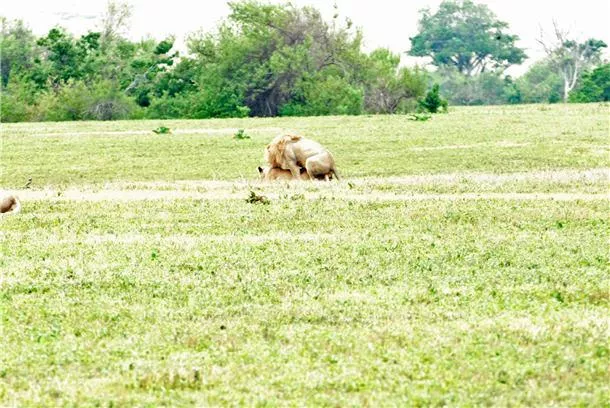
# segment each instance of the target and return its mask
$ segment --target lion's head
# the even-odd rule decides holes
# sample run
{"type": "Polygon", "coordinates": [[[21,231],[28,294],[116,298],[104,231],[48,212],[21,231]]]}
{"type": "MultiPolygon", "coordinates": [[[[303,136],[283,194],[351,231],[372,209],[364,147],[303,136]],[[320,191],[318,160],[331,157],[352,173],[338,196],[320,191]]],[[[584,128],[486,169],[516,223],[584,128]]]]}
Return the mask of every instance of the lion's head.
{"type": "Polygon", "coordinates": [[[293,140],[299,140],[297,139],[292,139],[296,136],[282,135],[277,135],[266,147],[264,154],[264,160],[272,167],[280,167],[281,165],[286,143],[293,140]]]}

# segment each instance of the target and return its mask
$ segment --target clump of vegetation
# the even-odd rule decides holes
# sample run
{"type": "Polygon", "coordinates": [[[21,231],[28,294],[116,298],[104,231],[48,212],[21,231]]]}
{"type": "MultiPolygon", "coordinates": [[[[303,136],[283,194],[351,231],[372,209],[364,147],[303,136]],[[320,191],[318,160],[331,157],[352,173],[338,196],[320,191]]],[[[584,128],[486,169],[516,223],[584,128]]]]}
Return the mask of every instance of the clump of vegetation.
{"type": "Polygon", "coordinates": [[[245,133],[244,129],[238,129],[234,136],[234,139],[242,140],[246,139],[250,139],[250,137],[249,135],[245,133]]]}
{"type": "Polygon", "coordinates": [[[414,114],[410,114],[408,117],[409,120],[418,121],[427,121],[431,119],[432,117],[432,115],[428,113],[412,113],[414,114]]]}
{"type": "Polygon", "coordinates": [[[246,200],[247,203],[254,204],[258,203],[266,205],[270,204],[270,200],[265,196],[257,194],[253,191],[250,191],[250,195],[249,196],[246,200]]]}
{"type": "Polygon", "coordinates": [[[434,84],[431,90],[427,92],[425,98],[419,102],[421,109],[427,112],[433,113],[437,113],[441,110],[446,112],[448,107],[448,102],[440,96],[439,86],[438,84],[434,84]]]}
{"type": "Polygon", "coordinates": [[[610,63],[607,63],[583,74],[582,78],[580,83],[573,93],[569,97],[569,101],[582,103],[602,101],[610,101],[610,63]]]}
{"type": "Polygon", "coordinates": [[[161,126],[157,128],[152,130],[154,133],[159,134],[171,134],[171,132],[170,128],[163,126],[161,126]]]}

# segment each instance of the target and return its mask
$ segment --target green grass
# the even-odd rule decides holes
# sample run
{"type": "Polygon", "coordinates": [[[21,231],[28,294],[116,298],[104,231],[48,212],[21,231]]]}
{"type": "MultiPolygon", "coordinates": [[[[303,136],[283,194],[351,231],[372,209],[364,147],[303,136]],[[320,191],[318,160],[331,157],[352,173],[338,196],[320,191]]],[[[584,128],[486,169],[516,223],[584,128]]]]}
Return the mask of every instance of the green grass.
{"type": "Polygon", "coordinates": [[[320,141],[332,151],[344,176],[354,177],[486,171],[498,173],[565,168],[592,168],[606,166],[608,162],[608,105],[588,105],[550,106],[546,111],[534,106],[468,108],[457,109],[446,115],[436,115],[428,122],[413,122],[406,116],[379,116],[216,120],[163,121],[163,125],[172,129],[173,134],[156,135],[150,130],[160,126],[159,121],[96,122],[73,122],[53,124],[3,124],[2,183],[3,187],[18,188],[31,176],[35,186],[99,183],[111,180],[123,181],[256,178],[256,166],[263,163],[262,150],[273,136],[285,130],[297,132],[320,141]],[[238,140],[233,137],[237,129],[245,129],[252,139],[238,140]],[[104,132],[141,132],[134,134],[109,134],[104,132]]]}
{"type": "Polygon", "coordinates": [[[0,220],[0,320],[0,406],[432,406],[609,406],[609,274],[608,135],[607,106],[556,106],[544,111],[536,107],[462,108],[420,124],[399,116],[191,121],[163,121],[174,135],[121,134],[71,135],[67,133],[149,130],[161,125],[157,122],[76,123],[3,125],[2,189],[20,188],[31,175],[35,189],[130,192],[169,191],[174,198],[121,201],[67,200],[63,196],[27,200],[30,191],[22,191],[23,213],[0,220]],[[277,129],[295,129],[330,146],[346,179],[339,183],[259,184],[255,179],[263,148],[277,129]],[[577,196],[565,201],[544,198],[514,199],[513,193],[571,193],[577,196]],[[269,205],[246,203],[250,190],[270,197],[269,205]],[[210,199],[181,198],[180,192],[209,193],[210,199]],[[252,140],[232,140],[236,128],[244,128],[252,140]],[[439,196],[439,194],[481,193],[480,199],[439,196]],[[227,129],[211,134],[176,132],[203,128],[227,129]],[[403,199],[408,194],[430,194],[414,200],[403,199]],[[501,193],[501,199],[484,198],[489,193],[501,193]],[[371,155],[365,161],[357,155],[365,150],[371,155]],[[211,184],[209,177],[231,181],[211,184]]]}

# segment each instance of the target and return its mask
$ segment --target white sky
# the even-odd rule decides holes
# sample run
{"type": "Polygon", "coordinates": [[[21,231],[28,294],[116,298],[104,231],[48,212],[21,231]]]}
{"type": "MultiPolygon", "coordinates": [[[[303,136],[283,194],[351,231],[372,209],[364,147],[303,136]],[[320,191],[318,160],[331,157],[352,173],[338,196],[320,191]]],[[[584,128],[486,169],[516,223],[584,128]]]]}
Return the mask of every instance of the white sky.
{"type": "MultiPolygon", "coordinates": [[[[529,58],[523,66],[510,68],[509,74],[520,75],[534,61],[542,57],[543,53],[536,40],[539,36],[541,27],[550,35],[552,31],[552,19],[556,20],[562,28],[566,28],[575,37],[581,40],[591,37],[601,39],[610,45],[610,0],[475,0],[475,2],[487,4],[499,19],[509,23],[508,33],[520,35],[518,46],[525,48],[529,58]]],[[[418,10],[427,7],[436,10],[442,0],[362,0],[358,1],[340,0],[292,0],[295,5],[311,5],[318,8],[329,21],[333,13],[333,3],[338,5],[341,18],[350,17],[356,25],[363,29],[366,51],[383,46],[399,53],[408,51],[410,43],[409,38],[417,33],[418,10]]],[[[188,33],[202,29],[206,31],[212,30],[230,12],[225,0],[175,0],[160,2],[148,0],[129,0],[134,9],[129,36],[133,41],[149,35],[159,40],[171,34],[176,35],[178,48],[184,50],[184,38],[188,33]]],[[[61,25],[77,36],[96,27],[106,7],[106,0],[21,0],[15,1],[5,0],[0,11],[0,15],[13,19],[21,19],[38,35],[44,34],[55,25],[61,25]]],[[[402,63],[411,64],[417,59],[404,57],[402,63]]],[[[284,1],[271,0],[272,3],[283,3],[284,1]]],[[[610,55],[606,49],[606,58],[610,55]]]]}

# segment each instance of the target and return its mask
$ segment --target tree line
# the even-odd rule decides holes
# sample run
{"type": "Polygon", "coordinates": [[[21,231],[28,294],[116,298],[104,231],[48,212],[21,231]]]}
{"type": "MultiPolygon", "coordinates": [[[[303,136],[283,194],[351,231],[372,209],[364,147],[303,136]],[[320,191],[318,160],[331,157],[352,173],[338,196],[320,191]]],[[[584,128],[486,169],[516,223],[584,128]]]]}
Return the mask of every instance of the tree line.
{"type": "Polygon", "coordinates": [[[430,9],[421,11],[417,35],[404,41],[410,44],[410,55],[430,58],[434,70],[400,65],[400,55],[384,48],[363,52],[363,32],[337,11],[331,21],[325,21],[314,7],[298,7],[290,3],[275,5],[247,0],[230,3],[230,15],[212,32],[194,32],[187,38],[188,55],[181,56],[174,48],[174,39],[129,41],[123,34],[128,28],[130,8],[126,3],[110,2],[99,28],[77,37],[60,27],[53,28],[44,36],[36,37],[22,21],[2,20],[0,51],[1,122],[28,121],[99,120],[142,118],[189,118],[382,114],[437,110],[448,103],[462,105],[572,101],[586,102],[610,99],[610,64],[601,62],[601,51],[607,44],[593,38],[581,43],[571,39],[556,26],[556,42],[542,42],[548,58],[537,63],[522,77],[514,79],[503,73],[510,65],[522,63],[528,56],[515,44],[519,37],[508,32],[508,24],[499,20],[487,7],[468,0],[445,0],[434,14],[430,9]]]}

